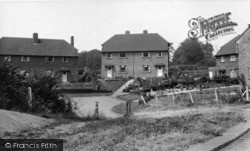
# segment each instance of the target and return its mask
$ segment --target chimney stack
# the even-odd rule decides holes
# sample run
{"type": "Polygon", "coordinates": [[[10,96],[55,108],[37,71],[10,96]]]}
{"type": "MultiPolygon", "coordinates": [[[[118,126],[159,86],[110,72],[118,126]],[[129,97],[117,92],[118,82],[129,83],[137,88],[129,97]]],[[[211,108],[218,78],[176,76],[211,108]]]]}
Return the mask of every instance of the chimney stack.
{"type": "Polygon", "coordinates": [[[143,34],[147,34],[149,32],[147,30],[143,30],[143,34]]]}
{"type": "Polygon", "coordinates": [[[74,36],[71,36],[71,45],[74,46],[74,36]]]}
{"type": "Polygon", "coordinates": [[[130,31],[125,31],[125,34],[128,35],[130,34],[130,31]]]}
{"type": "Polygon", "coordinates": [[[33,33],[33,44],[38,44],[39,40],[38,37],[38,33],[33,33]]]}

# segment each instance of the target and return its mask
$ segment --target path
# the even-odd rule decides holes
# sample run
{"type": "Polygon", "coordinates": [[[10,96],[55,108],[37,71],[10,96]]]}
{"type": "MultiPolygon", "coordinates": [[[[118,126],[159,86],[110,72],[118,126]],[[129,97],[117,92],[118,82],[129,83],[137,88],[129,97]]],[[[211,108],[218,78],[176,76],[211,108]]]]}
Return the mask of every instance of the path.
{"type": "Polygon", "coordinates": [[[82,116],[88,116],[88,115],[92,116],[94,113],[95,109],[96,101],[98,101],[99,109],[99,114],[104,116],[107,118],[114,118],[121,117],[122,115],[112,112],[111,109],[115,106],[121,103],[122,102],[114,98],[107,96],[99,96],[97,97],[74,97],[73,100],[77,102],[79,107],[79,115],[82,116]]]}
{"type": "MultiPolygon", "coordinates": [[[[250,131],[249,131],[241,137],[231,144],[230,144],[221,150],[219,151],[250,151],[250,131]]],[[[245,116],[248,116],[248,119],[250,119],[250,108],[246,108],[248,109],[244,109],[249,112],[245,113],[245,116]]],[[[250,125],[247,127],[250,128],[250,125]]]]}
{"type": "Polygon", "coordinates": [[[126,94],[128,93],[124,93],[123,90],[130,84],[135,80],[133,79],[132,79],[128,81],[115,92],[111,95],[111,97],[115,98],[119,95],[126,94]]]}

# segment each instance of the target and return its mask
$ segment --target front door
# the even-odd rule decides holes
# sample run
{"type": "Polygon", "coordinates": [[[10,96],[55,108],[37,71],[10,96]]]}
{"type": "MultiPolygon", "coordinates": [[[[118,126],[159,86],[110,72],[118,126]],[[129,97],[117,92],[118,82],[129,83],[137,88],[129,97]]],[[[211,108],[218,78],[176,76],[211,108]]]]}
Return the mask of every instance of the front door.
{"type": "Polygon", "coordinates": [[[67,82],[67,72],[65,71],[63,71],[62,76],[62,82],[67,82]]]}
{"type": "Polygon", "coordinates": [[[108,78],[112,78],[112,69],[113,68],[109,67],[107,69],[107,76],[108,78]]]}
{"type": "Polygon", "coordinates": [[[162,66],[158,66],[157,69],[157,76],[159,77],[163,76],[163,70],[162,66]]]}

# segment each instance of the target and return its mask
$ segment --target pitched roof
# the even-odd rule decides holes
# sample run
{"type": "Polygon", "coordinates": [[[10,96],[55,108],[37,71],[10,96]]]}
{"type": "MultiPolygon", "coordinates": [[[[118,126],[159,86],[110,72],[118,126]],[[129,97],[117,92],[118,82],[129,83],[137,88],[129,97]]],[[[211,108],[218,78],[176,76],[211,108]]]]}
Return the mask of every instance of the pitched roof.
{"type": "Polygon", "coordinates": [[[143,34],[117,34],[112,37],[104,43],[102,45],[102,52],[117,52],[124,51],[128,52],[137,51],[164,51],[168,50],[168,41],[167,41],[157,33],[145,33],[143,34]]]}
{"type": "Polygon", "coordinates": [[[77,49],[72,46],[64,40],[50,39],[39,39],[39,43],[37,44],[33,44],[33,39],[31,38],[22,38],[6,37],[2,37],[0,40],[0,54],[5,55],[21,55],[40,56],[63,56],[74,57],[78,56],[77,49]]]}
{"type": "Polygon", "coordinates": [[[250,27],[250,24],[249,24],[247,29],[236,39],[236,42],[245,34],[250,27]]]}
{"type": "Polygon", "coordinates": [[[236,40],[242,35],[239,35],[235,37],[228,42],[222,46],[215,56],[229,55],[232,54],[238,54],[236,51],[236,40]]]}

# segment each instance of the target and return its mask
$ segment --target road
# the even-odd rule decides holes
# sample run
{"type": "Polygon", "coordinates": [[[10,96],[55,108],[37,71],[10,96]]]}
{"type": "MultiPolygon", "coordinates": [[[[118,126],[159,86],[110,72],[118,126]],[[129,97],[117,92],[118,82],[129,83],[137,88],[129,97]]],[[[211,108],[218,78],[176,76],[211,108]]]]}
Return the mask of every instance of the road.
{"type": "Polygon", "coordinates": [[[123,103],[122,102],[114,98],[107,96],[99,96],[95,97],[74,97],[73,100],[77,102],[79,109],[79,110],[78,114],[81,116],[90,116],[94,115],[96,102],[98,102],[99,110],[99,114],[100,116],[104,116],[107,118],[114,118],[121,117],[122,115],[112,112],[111,109],[115,106],[121,103],[123,103]]]}
{"type": "Polygon", "coordinates": [[[250,151],[250,132],[247,133],[234,142],[228,146],[221,150],[219,151],[250,151]]]}

